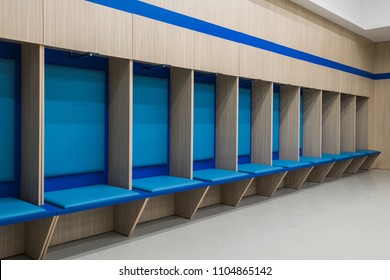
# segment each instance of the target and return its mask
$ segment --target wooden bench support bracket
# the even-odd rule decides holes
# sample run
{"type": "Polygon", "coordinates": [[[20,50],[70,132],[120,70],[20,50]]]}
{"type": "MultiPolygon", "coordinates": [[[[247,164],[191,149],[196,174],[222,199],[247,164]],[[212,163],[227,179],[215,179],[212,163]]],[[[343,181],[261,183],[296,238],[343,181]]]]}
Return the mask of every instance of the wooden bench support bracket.
{"type": "Polygon", "coordinates": [[[256,182],[256,187],[257,195],[269,197],[272,197],[275,192],[279,187],[283,181],[283,180],[287,174],[287,172],[281,172],[279,173],[273,174],[259,177],[255,178],[256,182]]]}
{"type": "Polygon", "coordinates": [[[375,155],[368,156],[360,168],[360,170],[370,170],[373,164],[379,156],[379,154],[375,154],[375,155]]]}
{"type": "Polygon", "coordinates": [[[54,233],[57,223],[59,219],[59,216],[56,216],[48,218],[28,222],[26,223],[25,234],[25,253],[34,259],[39,259],[37,260],[43,259],[46,253],[54,233]]]}
{"type": "Polygon", "coordinates": [[[283,181],[283,187],[288,188],[290,188],[298,190],[302,187],[303,184],[306,180],[313,169],[315,167],[311,166],[313,167],[309,167],[291,171],[288,172],[283,181]]]}
{"type": "Polygon", "coordinates": [[[331,170],[335,163],[333,161],[332,163],[328,163],[319,165],[314,167],[312,171],[307,178],[307,180],[305,181],[309,182],[322,183],[325,178],[328,174],[330,170],[331,170]]]}
{"type": "Polygon", "coordinates": [[[196,189],[183,192],[175,194],[175,215],[189,219],[190,219],[195,215],[210,187],[205,187],[207,188],[196,189]]]}
{"type": "Polygon", "coordinates": [[[150,198],[135,201],[114,206],[114,231],[129,237],[133,233],[144,210],[150,198]]]}
{"type": "Polygon", "coordinates": [[[329,172],[327,176],[327,177],[331,177],[340,178],[348,167],[352,161],[352,159],[347,159],[349,160],[345,160],[337,162],[336,162],[329,172]]]}
{"type": "Polygon", "coordinates": [[[221,203],[235,207],[237,206],[244,196],[251,184],[254,179],[255,178],[250,178],[252,179],[240,180],[242,181],[233,182],[226,184],[223,185],[221,189],[221,203]]]}
{"type": "Polygon", "coordinates": [[[345,171],[345,173],[352,174],[356,174],[363,164],[367,158],[367,156],[364,157],[354,158],[350,164],[345,171]]]}

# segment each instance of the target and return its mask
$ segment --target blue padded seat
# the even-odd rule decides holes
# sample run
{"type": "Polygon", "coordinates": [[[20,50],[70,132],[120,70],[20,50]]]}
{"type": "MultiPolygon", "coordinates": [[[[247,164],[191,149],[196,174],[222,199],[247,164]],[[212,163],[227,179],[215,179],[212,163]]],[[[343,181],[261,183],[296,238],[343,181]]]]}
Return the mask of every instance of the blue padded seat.
{"type": "Polygon", "coordinates": [[[177,192],[198,188],[204,186],[204,183],[200,181],[184,178],[172,176],[158,176],[154,177],[150,177],[138,179],[133,180],[132,184],[134,189],[138,189],[144,191],[152,193],[154,195],[159,195],[177,192]]]}
{"type": "Polygon", "coordinates": [[[107,185],[96,185],[92,186],[82,187],[55,191],[45,193],[45,202],[46,202],[59,207],[65,210],[58,214],[62,214],[85,210],[117,204],[140,199],[147,197],[146,194],[135,191],[107,185]]]}
{"type": "Polygon", "coordinates": [[[381,153],[380,151],[374,150],[357,150],[357,152],[360,152],[366,154],[368,156],[376,155],[381,153]]]}
{"type": "Polygon", "coordinates": [[[51,210],[48,206],[47,208],[34,205],[22,200],[15,198],[9,197],[0,198],[0,226],[18,223],[36,219],[51,217],[56,215],[56,210],[51,210]]]}
{"type": "Polygon", "coordinates": [[[358,158],[368,156],[365,153],[361,152],[346,152],[342,151],[341,154],[349,155],[353,158],[358,158]]]}
{"type": "Polygon", "coordinates": [[[338,161],[342,161],[352,159],[352,156],[347,154],[323,154],[322,157],[324,158],[328,158],[332,159],[332,160],[337,162],[338,161]]]}
{"type": "Polygon", "coordinates": [[[273,160],[273,164],[274,166],[278,166],[286,168],[286,171],[291,171],[295,170],[309,167],[313,166],[313,164],[308,162],[303,162],[288,160],[273,160]]]}
{"type": "Polygon", "coordinates": [[[300,159],[300,161],[305,162],[309,162],[315,165],[315,166],[323,164],[325,164],[329,163],[334,162],[332,159],[328,158],[319,157],[301,156],[300,159]]]}
{"type": "Polygon", "coordinates": [[[219,184],[226,183],[248,178],[253,177],[246,173],[231,171],[233,170],[215,169],[204,169],[202,170],[198,170],[194,171],[193,175],[194,179],[211,182],[214,184],[219,184]]]}
{"type": "Polygon", "coordinates": [[[238,167],[238,171],[242,172],[249,173],[253,174],[257,176],[269,175],[282,172],[286,170],[283,167],[266,165],[262,164],[240,164],[238,167]]]}

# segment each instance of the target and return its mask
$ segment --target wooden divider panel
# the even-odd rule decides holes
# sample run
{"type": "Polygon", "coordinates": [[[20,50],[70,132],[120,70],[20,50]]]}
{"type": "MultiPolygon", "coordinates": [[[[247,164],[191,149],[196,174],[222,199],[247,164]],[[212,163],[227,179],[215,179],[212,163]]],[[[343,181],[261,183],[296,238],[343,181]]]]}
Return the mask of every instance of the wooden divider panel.
{"type": "Polygon", "coordinates": [[[356,148],[356,96],[348,95],[341,95],[341,128],[340,126],[341,132],[341,136],[340,147],[341,151],[346,151],[355,152],[356,148]]]}
{"type": "Polygon", "coordinates": [[[322,94],[321,90],[309,89],[304,89],[303,92],[303,143],[302,152],[303,156],[322,157],[322,94]]]}
{"type": "Polygon", "coordinates": [[[288,86],[281,86],[280,89],[280,145],[279,150],[280,154],[279,156],[281,160],[292,160],[299,161],[299,137],[300,100],[300,88],[296,86],[288,86]]]}
{"type": "Polygon", "coordinates": [[[363,150],[368,149],[368,98],[362,97],[356,97],[356,149],[361,149],[363,150]]]}
{"type": "Polygon", "coordinates": [[[322,153],[339,154],[340,152],[340,93],[323,92],[322,113],[322,153]]]}
{"type": "Polygon", "coordinates": [[[238,157],[238,96],[239,86],[238,77],[234,77],[225,75],[217,75],[216,98],[216,168],[237,171],[238,157]]]}
{"type": "Polygon", "coordinates": [[[38,205],[43,205],[44,201],[44,47],[39,45],[29,44],[22,44],[22,105],[21,150],[21,198],[31,203],[38,205]]]}
{"type": "Polygon", "coordinates": [[[109,65],[109,152],[109,184],[126,189],[132,189],[132,156],[131,152],[132,142],[132,75],[132,61],[126,59],[110,58],[109,65]]]}
{"type": "Polygon", "coordinates": [[[192,179],[193,165],[193,127],[194,93],[194,74],[193,70],[172,67],[170,84],[171,88],[170,95],[170,175],[192,179]]]}
{"type": "Polygon", "coordinates": [[[251,131],[252,129],[251,142],[251,162],[257,164],[265,164],[272,165],[272,121],[273,113],[272,115],[273,107],[273,82],[257,81],[253,81],[252,86],[252,124],[251,131]]]}

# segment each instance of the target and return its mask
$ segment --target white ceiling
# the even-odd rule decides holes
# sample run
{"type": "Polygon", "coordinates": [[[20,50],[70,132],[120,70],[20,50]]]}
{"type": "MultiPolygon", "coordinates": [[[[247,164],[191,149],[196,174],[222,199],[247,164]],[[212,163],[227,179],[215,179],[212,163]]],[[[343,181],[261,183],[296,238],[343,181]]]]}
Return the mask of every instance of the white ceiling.
{"type": "Polygon", "coordinates": [[[296,3],[348,29],[369,39],[374,42],[379,42],[390,41],[390,0],[289,0],[296,3]]]}

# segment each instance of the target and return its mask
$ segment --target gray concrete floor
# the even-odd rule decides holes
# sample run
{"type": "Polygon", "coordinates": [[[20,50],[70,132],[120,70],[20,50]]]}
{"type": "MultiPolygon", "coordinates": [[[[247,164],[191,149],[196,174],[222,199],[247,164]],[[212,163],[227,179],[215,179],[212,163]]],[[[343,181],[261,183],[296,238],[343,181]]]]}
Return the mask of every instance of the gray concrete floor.
{"type": "Polygon", "coordinates": [[[134,235],[129,239],[115,233],[109,233],[49,248],[46,259],[390,259],[390,171],[373,170],[337,179],[330,179],[321,184],[306,183],[301,191],[280,189],[272,199],[254,196],[244,199],[237,208],[221,205],[201,209],[192,221],[177,217],[171,217],[143,224],[137,227],[134,235]]]}

